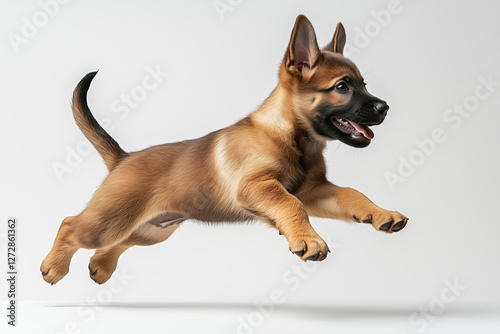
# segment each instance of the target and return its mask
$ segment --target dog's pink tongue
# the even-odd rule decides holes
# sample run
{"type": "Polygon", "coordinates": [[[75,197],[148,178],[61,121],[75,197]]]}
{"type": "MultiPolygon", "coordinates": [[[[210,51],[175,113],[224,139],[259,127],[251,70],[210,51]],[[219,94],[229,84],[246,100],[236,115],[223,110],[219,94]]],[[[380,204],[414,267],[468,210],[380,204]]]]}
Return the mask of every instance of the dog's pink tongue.
{"type": "Polygon", "coordinates": [[[348,122],[359,132],[363,134],[363,136],[370,140],[374,138],[374,134],[373,132],[368,126],[364,125],[360,125],[354,122],[350,121],[348,122]]]}

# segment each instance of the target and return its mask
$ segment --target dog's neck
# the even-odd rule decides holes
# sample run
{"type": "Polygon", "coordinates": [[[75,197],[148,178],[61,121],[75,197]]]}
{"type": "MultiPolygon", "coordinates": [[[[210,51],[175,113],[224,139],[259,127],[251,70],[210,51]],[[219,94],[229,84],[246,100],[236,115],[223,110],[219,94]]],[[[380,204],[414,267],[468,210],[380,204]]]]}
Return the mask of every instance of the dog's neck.
{"type": "Polygon", "coordinates": [[[287,133],[294,133],[294,117],[286,91],[279,83],[278,86],[274,89],[270,95],[257,110],[250,115],[250,118],[255,122],[263,126],[271,132],[279,135],[283,135],[287,133]]]}
{"type": "Polygon", "coordinates": [[[289,142],[290,140],[297,141],[300,136],[302,142],[310,141],[310,144],[317,146],[321,151],[326,145],[326,140],[315,133],[308,121],[301,118],[302,113],[298,110],[292,93],[279,82],[277,86],[270,95],[256,111],[249,115],[251,120],[267,129],[267,131],[278,139],[289,142]]]}

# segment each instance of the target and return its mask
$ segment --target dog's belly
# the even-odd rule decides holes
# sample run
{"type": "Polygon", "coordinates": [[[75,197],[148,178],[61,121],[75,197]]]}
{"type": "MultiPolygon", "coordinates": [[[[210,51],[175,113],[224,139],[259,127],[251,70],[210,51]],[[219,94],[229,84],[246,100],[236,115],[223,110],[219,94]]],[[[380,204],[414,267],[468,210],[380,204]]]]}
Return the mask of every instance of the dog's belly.
{"type": "Polygon", "coordinates": [[[256,218],[251,215],[242,211],[233,212],[228,210],[220,212],[216,210],[203,210],[200,212],[193,210],[192,214],[188,217],[178,213],[169,212],[163,213],[147,221],[144,225],[155,228],[164,229],[177,225],[189,219],[205,222],[235,222],[251,220],[256,218]]]}
{"type": "Polygon", "coordinates": [[[162,229],[165,229],[171,226],[179,224],[188,219],[188,218],[176,213],[167,212],[159,215],[147,221],[146,224],[149,224],[162,229]]]}
{"type": "Polygon", "coordinates": [[[129,240],[133,242],[137,245],[145,246],[152,245],[165,240],[175,231],[186,218],[176,213],[163,213],[147,221],[139,226],[130,237],[129,240]]]}

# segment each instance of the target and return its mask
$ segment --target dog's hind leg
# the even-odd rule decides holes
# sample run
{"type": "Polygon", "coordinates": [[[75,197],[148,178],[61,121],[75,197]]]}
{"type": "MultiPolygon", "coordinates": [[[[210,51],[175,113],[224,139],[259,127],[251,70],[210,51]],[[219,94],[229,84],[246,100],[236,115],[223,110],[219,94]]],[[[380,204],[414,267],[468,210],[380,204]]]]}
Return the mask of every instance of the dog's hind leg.
{"type": "Polygon", "coordinates": [[[109,279],[114,272],[116,268],[118,260],[122,253],[134,245],[126,242],[123,242],[116,245],[104,248],[100,248],[96,250],[90,261],[89,266],[89,273],[91,278],[98,284],[102,284],[109,280],[109,279]]]}
{"type": "Polygon", "coordinates": [[[118,244],[109,247],[97,249],[90,261],[89,266],[89,273],[91,278],[98,284],[102,284],[109,280],[116,268],[118,260],[121,254],[131,247],[136,245],[141,246],[149,246],[166,240],[181,225],[177,223],[177,224],[164,227],[150,223],[144,223],[136,229],[128,239],[118,244]]]}
{"type": "Polygon", "coordinates": [[[72,216],[64,219],[59,230],[55,241],[52,250],[42,263],[40,269],[44,280],[53,285],[56,283],[68,273],[71,259],[74,254],[78,249],[78,244],[74,238],[75,225],[78,219],[78,216],[72,216]]]}
{"type": "Polygon", "coordinates": [[[40,267],[44,280],[54,285],[68,273],[71,259],[75,252],[80,248],[93,249],[110,247],[127,239],[141,223],[148,219],[148,213],[147,206],[128,194],[120,196],[107,192],[100,192],[100,188],[85,210],[80,215],[64,219],[59,229],[51,251],[44,260],[40,267]],[[112,198],[113,202],[102,198],[105,196],[112,198]]]}

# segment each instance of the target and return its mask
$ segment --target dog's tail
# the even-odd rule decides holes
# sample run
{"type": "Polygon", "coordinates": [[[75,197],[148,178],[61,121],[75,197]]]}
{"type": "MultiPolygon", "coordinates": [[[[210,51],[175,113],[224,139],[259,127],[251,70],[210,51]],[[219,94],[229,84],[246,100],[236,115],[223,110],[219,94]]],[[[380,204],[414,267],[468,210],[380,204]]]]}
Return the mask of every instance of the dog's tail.
{"type": "Polygon", "coordinates": [[[125,157],[127,154],[119,145],[101,126],[96,120],[89,109],[87,101],[87,93],[91,83],[98,71],[89,73],[79,82],[74,91],[73,95],[72,108],[74,117],[78,126],[85,136],[93,145],[102,157],[109,171],[111,171],[121,159],[125,157]]]}

